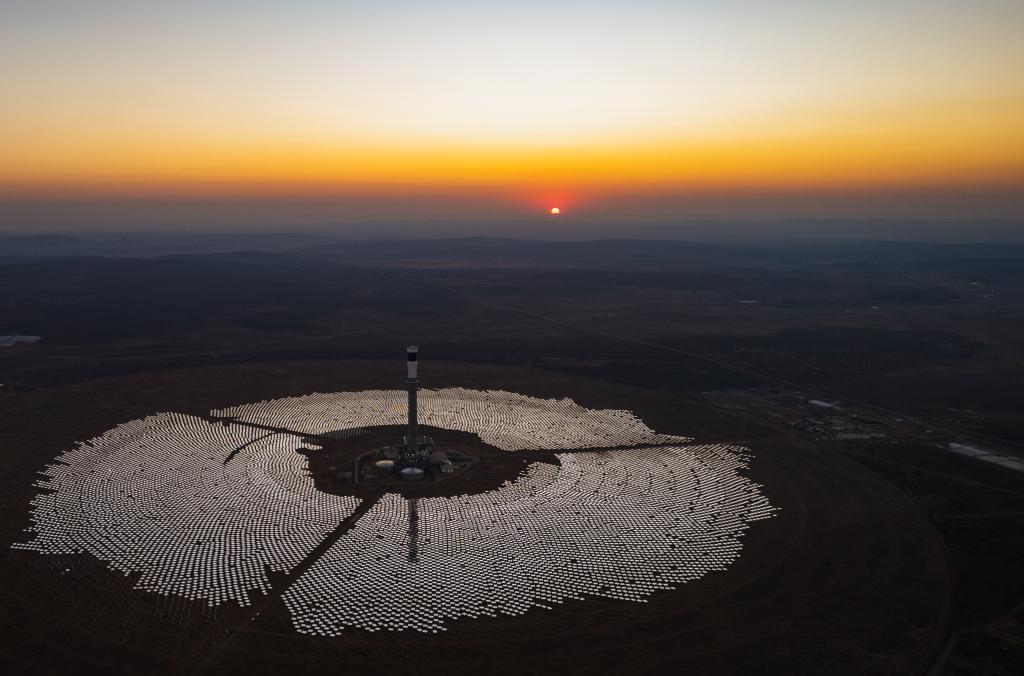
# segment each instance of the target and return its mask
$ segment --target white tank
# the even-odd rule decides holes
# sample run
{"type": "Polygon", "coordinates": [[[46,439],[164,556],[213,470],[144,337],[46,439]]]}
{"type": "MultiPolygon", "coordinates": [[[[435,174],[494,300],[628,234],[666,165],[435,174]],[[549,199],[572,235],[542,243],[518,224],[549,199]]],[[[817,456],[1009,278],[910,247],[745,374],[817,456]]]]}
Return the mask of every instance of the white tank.
{"type": "Polygon", "coordinates": [[[421,480],[424,475],[424,471],[417,467],[405,467],[400,472],[401,478],[404,480],[421,480]]]}

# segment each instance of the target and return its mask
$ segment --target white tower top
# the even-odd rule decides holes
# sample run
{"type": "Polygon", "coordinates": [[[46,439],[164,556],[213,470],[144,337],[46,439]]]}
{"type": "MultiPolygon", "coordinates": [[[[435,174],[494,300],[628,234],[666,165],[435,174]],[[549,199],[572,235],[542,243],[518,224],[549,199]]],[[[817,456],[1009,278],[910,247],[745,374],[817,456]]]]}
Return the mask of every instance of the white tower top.
{"type": "Polygon", "coordinates": [[[418,348],[415,346],[409,346],[407,349],[407,376],[410,381],[417,379],[417,369],[418,363],[417,359],[418,355],[418,348]]]}

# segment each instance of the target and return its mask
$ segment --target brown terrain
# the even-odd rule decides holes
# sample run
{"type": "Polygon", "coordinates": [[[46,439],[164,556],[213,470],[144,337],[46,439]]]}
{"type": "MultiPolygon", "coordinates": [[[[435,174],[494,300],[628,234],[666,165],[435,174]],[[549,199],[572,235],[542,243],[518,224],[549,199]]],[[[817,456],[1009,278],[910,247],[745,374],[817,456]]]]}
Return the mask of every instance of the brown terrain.
{"type": "MultiPolygon", "coordinates": [[[[1019,673],[1024,652],[1024,473],[948,451],[949,442],[969,445],[1010,461],[1023,457],[1024,430],[1019,423],[1024,377],[1024,252],[1015,246],[862,244],[761,248],[677,243],[526,243],[467,240],[439,244],[339,243],[286,252],[156,256],[105,251],[87,256],[26,253],[0,264],[0,333],[43,336],[41,341],[0,348],[0,649],[3,663],[20,672],[188,673],[356,670],[362,673],[517,673],[542,668],[571,673],[699,670],[711,673],[1019,673]],[[630,409],[657,432],[748,446],[753,456],[746,472],[779,510],[773,519],[752,523],[734,565],[639,604],[594,598],[507,618],[455,621],[440,635],[351,631],[333,640],[295,634],[279,598],[294,576],[275,577],[273,592],[247,606],[210,606],[133,590],[133,582],[89,556],[47,556],[8,548],[26,538],[37,474],[60,453],[125,421],[166,410],[206,416],[214,408],[318,391],[402,388],[403,348],[420,344],[423,386],[504,389],[540,397],[570,397],[586,407],[630,409]]],[[[400,488],[411,496],[483,490],[515,477],[530,461],[555,461],[546,451],[518,456],[489,448],[471,435],[431,429],[438,440],[483,461],[443,483],[400,488]]],[[[328,441],[309,469],[324,491],[380,493],[387,486],[351,486],[330,477],[338,466],[383,443],[393,443],[399,430],[381,428],[359,438],[328,441]]]]}

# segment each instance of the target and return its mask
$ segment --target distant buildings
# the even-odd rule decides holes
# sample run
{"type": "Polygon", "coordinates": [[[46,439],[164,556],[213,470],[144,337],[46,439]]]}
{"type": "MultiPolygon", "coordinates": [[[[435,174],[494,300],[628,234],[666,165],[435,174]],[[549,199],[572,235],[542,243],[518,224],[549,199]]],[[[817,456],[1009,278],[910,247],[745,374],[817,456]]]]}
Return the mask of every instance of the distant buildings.
{"type": "Polygon", "coordinates": [[[6,336],[0,336],[0,347],[10,347],[17,343],[24,342],[33,343],[38,341],[42,338],[40,336],[20,335],[8,335],[6,336]]]}

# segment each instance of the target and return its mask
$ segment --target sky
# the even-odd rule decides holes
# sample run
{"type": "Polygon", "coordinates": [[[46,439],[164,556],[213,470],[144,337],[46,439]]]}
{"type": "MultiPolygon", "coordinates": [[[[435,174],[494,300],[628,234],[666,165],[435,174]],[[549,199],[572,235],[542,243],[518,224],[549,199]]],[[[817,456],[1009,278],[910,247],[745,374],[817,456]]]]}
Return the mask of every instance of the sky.
{"type": "Polygon", "coordinates": [[[560,206],[559,228],[581,219],[655,221],[694,218],[873,217],[1024,219],[1024,4],[1018,0],[847,1],[763,0],[584,2],[280,1],[2,0],[0,9],[0,228],[18,228],[284,225],[398,219],[406,221],[550,218],[549,207],[560,206]]]}

